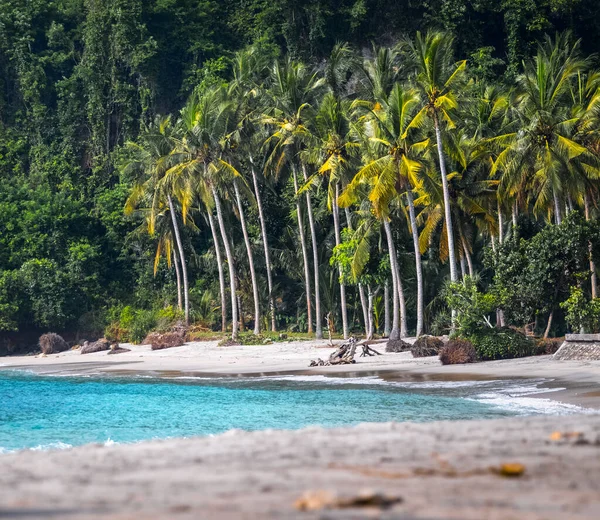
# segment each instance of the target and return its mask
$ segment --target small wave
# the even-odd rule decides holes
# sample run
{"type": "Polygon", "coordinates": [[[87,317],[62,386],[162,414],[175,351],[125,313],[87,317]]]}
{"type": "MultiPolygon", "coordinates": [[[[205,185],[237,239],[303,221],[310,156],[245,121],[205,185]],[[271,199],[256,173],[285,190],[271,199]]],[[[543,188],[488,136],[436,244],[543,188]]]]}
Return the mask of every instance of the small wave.
{"type": "Polygon", "coordinates": [[[62,450],[69,449],[73,447],[73,445],[59,441],[57,442],[51,443],[28,448],[27,449],[31,451],[39,451],[58,450],[62,450]]]}

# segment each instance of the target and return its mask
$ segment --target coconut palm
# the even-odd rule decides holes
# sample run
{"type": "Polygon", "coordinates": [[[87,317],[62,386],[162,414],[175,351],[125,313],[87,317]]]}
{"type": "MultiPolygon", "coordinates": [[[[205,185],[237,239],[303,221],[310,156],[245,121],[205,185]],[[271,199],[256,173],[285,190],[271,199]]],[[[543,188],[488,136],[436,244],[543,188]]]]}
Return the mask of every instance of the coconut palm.
{"type": "MultiPolygon", "coordinates": [[[[275,129],[265,144],[273,147],[268,166],[273,166],[277,172],[287,163],[292,173],[295,191],[299,193],[298,170],[302,171],[304,182],[308,180],[307,164],[300,157],[300,152],[310,135],[306,125],[313,107],[324,81],[303,64],[287,58],[274,64],[271,72],[268,92],[273,106],[262,119],[263,123],[275,129]]],[[[315,294],[315,330],[317,338],[322,338],[322,321],[319,285],[319,267],[317,238],[310,191],[305,191],[306,207],[311,234],[313,261],[315,294]]],[[[311,323],[310,296],[310,287],[308,257],[299,198],[297,198],[297,208],[298,226],[303,254],[309,323],[311,323]]],[[[309,333],[313,326],[309,325],[309,333]]]]}
{"type": "Polygon", "coordinates": [[[424,35],[417,31],[415,41],[407,41],[404,47],[413,68],[410,77],[423,96],[423,106],[421,110],[413,120],[413,126],[421,126],[426,115],[433,121],[444,200],[445,225],[447,236],[451,282],[457,280],[454,235],[452,223],[451,204],[443,145],[442,132],[442,125],[450,129],[455,127],[453,112],[458,107],[458,95],[461,84],[465,78],[466,60],[454,62],[453,57],[454,38],[446,33],[431,31],[424,35]]]}
{"type": "Polygon", "coordinates": [[[150,235],[154,233],[156,218],[162,211],[166,201],[171,219],[173,231],[181,264],[183,278],[185,318],[186,325],[189,325],[189,292],[187,266],[174,205],[172,195],[180,190],[181,186],[167,175],[168,169],[168,158],[174,143],[174,130],[169,117],[157,117],[151,126],[145,129],[141,134],[138,142],[128,142],[127,147],[130,153],[130,158],[123,167],[124,173],[132,173],[136,175],[135,183],[126,205],[126,213],[132,211],[145,193],[151,195],[151,202],[148,223],[148,228],[150,235]]]}
{"type": "Polygon", "coordinates": [[[419,109],[419,97],[416,89],[404,88],[396,82],[388,96],[375,103],[357,102],[355,105],[364,122],[370,124],[372,129],[370,138],[373,158],[361,168],[354,178],[353,183],[371,179],[376,180],[372,187],[369,197],[378,214],[385,215],[389,213],[389,205],[392,200],[405,194],[409,210],[409,225],[413,239],[417,280],[417,318],[416,335],[420,336],[423,330],[423,313],[424,299],[421,257],[413,195],[413,190],[420,187],[419,175],[423,169],[423,156],[428,147],[428,139],[414,140],[415,132],[410,130],[411,123],[419,109]]]}

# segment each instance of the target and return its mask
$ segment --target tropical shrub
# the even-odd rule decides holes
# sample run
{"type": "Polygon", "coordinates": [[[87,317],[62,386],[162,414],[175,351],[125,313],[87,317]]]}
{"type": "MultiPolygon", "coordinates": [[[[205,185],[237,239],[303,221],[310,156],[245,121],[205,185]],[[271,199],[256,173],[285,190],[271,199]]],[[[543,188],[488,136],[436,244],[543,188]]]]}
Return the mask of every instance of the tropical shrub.
{"type": "Polygon", "coordinates": [[[570,297],[564,302],[560,306],[566,313],[565,317],[570,326],[577,332],[582,331],[586,333],[595,333],[600,332],[600,298],[588,300],[585,296],[582,289],[578,287],[572,287],[570,293],[570,297]]]}
{"type": "Polygon", "coordinates": [[[479,359],[485,360],[509,359],[536,355],[536,346],[534,342],[521,333],[511,328],[503,327],[505,328],[490,328],[482,329],[468,337],[475,348],[479,359]]]}
{"type": "Polygon", "coordinates": [[[481,292],[478,287],[479,281],[478,277],[474,277],[466,276],[462,281],[447,283],[443,290],[443,295],[449,308],[457,310],[455,324],[456,330],[459,335],[467,335],[476,331],[484,327],[491,327],[489,315],[498,307],[498,301],[494,294],[481,292]]]}
{"type": "Polygon", "coordinates": [[[458,364],[473,363],[477,361],[477,353],[472,343],[466,339],[458,338],[456,339],[452,339],[440,350],[440,360],[443,365],[458,364]]]}
{"type": "Polygon", "coordinates": [[[555,353],[559,349],[563,342],[564,338],[541,338],[536,341],[536,355],[551,355],[555,353]]]}

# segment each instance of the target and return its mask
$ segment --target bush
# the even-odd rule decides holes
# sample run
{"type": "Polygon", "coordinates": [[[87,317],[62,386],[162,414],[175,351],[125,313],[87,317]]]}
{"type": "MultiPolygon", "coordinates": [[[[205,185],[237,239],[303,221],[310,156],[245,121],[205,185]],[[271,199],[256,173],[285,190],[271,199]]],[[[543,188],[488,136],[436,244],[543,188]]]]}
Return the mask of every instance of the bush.
{"type": "Polygon", "coordinates": [[[510,359],[535,355],[536,353],[536,347],[533,341],[529,339],[522,333],[507,327],[502,328],[490,328],[482,329],[476,333],[469,335],[469,339],[476,349],[479,359],[484,360],[510,359]]]}
{"type": "Polygon", "coordinates": [[[410,349],[412,354],[414,358],[422,357],[435,356],[439,354],[444,345],[443,341],[438,338],[434,336],[425,335],[418,338],[410,349]]]}
{"type": "Polygon", "coordinates": [[[69,350],[69,347],[65,340],[59,335],[55,333],[47,333],[42,335],[39,339],[39,344],[42,354],[49,354],[61,352],[69,350]]]}
{"type": "Polygon", "coordinates": [[[400,339],[396,340],[390,340],[387,342],[385,351],[388,352],[396,353],[410,351],[412,347],[410,344],[400,339]]]}
{"type": "Polygon", "coordinates": [[[571,287],[570,292],[570,297],[564,302],[559,305],[566,311],[565,317],[567,321],[576,332],[583,331],[586,333],[595,333],[600,332],[600,298],[596,298],[589,300],[585,297],[582,289],[578,287],[571,287]]]}
{"type": "Polygon", "coordinates": [[[181,346],[185,343],[185,334],[179,332],[171,332],[161,333],[155,332],[150,334],[143,340],[143,344],[150,344],[153,351],[154,350],[158,350],[181,346]]]}
{"type": "Polygon", "coordinates": [[[477,353],[473,345],[470,341],[459,338],[450,340],[440,351],[440,360],[443,365],[459,364],[472,363],[477,361],[477,353]]]}

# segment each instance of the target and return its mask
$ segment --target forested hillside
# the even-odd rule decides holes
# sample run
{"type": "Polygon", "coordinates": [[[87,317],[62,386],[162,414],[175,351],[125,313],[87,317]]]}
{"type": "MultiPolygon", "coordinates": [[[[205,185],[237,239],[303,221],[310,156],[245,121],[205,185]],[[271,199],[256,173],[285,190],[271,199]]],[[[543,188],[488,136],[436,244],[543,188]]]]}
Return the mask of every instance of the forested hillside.
{"type": "Polygon", "coordinates": [[[77,330],[83,335],[130,329],[129,339],[138,340],[161,320],[183,319],[189,291],[189,321],[214,329],[244,327],[321,332],[328,325],[338,332],[393,333],[447,332],[451,306],[461,306],[461,295],[500,324],[529,325],[541,333],[562,334],[568,326],[594,326],[590,256],[595,254],[600,105],[596,52],[600,52],[600,3],[594,0],[402,0],[398,1],[362,0],[0,0],[0,331],[77,330]],[[462,275],[476,278],[476,287],[451,288],[444,280],[458,281],[462,275]],[[419,60],[428,53],[442,76],[430,77],[419,60]],[[430,30],[440,31],[435,42],[424,35],[430,30]],[[439,177],[444,163],[448,176],[439,177]]]}

